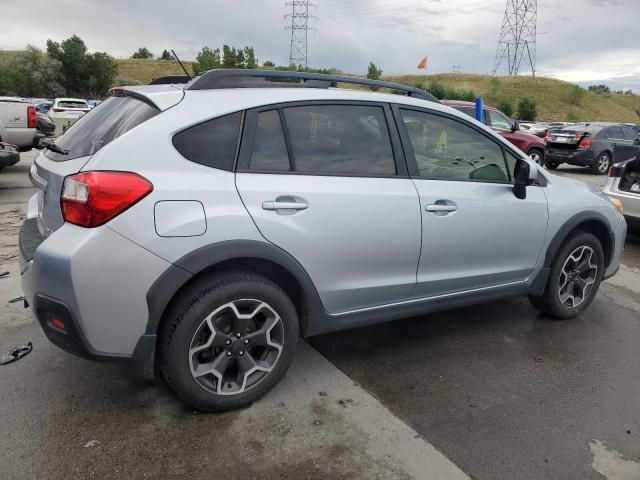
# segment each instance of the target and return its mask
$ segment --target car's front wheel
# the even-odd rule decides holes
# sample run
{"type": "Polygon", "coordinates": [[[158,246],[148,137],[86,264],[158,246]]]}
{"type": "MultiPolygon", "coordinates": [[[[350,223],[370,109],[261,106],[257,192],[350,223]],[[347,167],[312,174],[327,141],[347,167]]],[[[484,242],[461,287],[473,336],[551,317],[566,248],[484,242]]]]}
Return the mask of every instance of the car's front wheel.
{"type": "Polygon", "coordinates": [[[602,247],[597,237],[588,232],[576,231],[562,245],[551,265],[551,270],[544,293],[541,297],[530,297],[532,304],[543,313],[559,319],[574,318],[588,308],[598,291],[604,272],[604,255],[602,247]]]}
{"type": "Polygon", "coordinates": [[[532,160],[536,163],[541,166],[544,166],[544,152],[541,150],[534,148],[529,151],[528,154],[531,159],[532,160]]]}
{"type": "Polygon", "coordinates": [[[255,273],[240,271],[222,271],[200,278],[182,293],[165,321],[161,339],[160,366],[169,384],[187,404],[204,411],[225,411],[248,405],[268,392],[284,376],[295,354],[299,333],[299,325],[296,309],[284,291],[268,279],[255,273]]]}
{"type": "Polygon", "coordinates": [[[559,162],[550,161],[546,161],[546,167],[551,170],[554,170],[558,168],[560,164],[559,162]]]}

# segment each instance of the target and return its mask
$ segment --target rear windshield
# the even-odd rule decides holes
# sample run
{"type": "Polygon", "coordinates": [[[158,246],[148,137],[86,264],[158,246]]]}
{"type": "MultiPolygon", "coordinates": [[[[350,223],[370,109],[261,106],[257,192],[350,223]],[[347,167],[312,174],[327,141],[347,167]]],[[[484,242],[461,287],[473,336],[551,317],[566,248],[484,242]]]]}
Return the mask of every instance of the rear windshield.
{"type": "Polygon", "coordinates": [[[89,108],[87,103],[83,102],[64,101],[60,101],[59,103],[58,101],[58,107],[61,108],[74,108],[85,109],[89,108]]]}
{"type": "Polygon", "coordinates": [[[46,156],[55,161],[63,161],[94,154],[101,148],[133,128],[137,126],[161,112],[157,108],[139,99],[128,96],[115,96],[108,99],[93,109],[74,124],[69,129],[56,143],[63,149],[69,151],[67,155],[56,153],[50,150],[46,150],[46,156]]]}

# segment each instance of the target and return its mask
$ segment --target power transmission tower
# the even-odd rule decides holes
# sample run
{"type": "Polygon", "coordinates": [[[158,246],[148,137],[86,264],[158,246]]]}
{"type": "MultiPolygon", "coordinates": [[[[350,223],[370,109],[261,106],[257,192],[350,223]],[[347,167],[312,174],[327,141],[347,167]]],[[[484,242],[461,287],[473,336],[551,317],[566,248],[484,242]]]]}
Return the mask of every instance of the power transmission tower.
{"type": "Polygon", "coordinates": [[[506,58],[509,75],[518,75],[524,57],[531,70],[532,75],[535,76],[536,66],[537,15],[537,0],[507,0],[504,17],[500,34],[494,64],[493,73],[494,77],[506,58]]]}
{"type": "Polygon", "coordinates": [[[457,74],[461,73],[462,68],[461,65],[457,64],[459,65],[454,65],[450,68],[452,68],[452,73],[456,73],[457,74]]]}
{"type": "Polygon", "coordinates": [[[308,66],[308,32],[314,29],[309,25],[310,21],[314,20],[318,17],[310,14],[312,10],[316,5],[307,0],[291,0],[285,4],[286,8],[291,12],[284,17],[291,20],[291,24],[285,28],[291,30],[291,38],[289,64],[297,66],[302,64],[306,69],[308,66]]]}

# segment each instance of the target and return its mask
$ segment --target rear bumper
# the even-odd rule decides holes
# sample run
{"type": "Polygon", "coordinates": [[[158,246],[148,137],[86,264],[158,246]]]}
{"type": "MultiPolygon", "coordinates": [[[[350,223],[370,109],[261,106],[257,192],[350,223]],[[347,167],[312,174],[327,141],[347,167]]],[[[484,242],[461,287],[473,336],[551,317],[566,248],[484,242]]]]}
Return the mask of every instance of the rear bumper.
{"type": "Polygon", "coordinates": [[[610,278],[616,274],[620,268],[625,243],[627,234],[627,224],[624,218],[621,218],[620,222],[614,232],[614,242],[612,256],[610,263],[605,272],[604,279],[610,278]]]}
{"type": "Polygon", "coordinates": [[[547,148],[546,161],[550,162],[565,163],[580,166],[592,166],[595,159],[593,152],[589,150],[573,150],[553,149],[555,148],[547,148]]]}
{"type": "Polygon", "coordinates": [[[20,233],[20,266],[22,287],[26,301],[33,307],[33,311],[48,338],[59,347],[81,357],[103,361],[129,361],[133,359],[136,346],[144,335],[149,315],[145,295],[158,276],[171,265],[104,226],[94,229],[86,229],[66,224],[46,238],[41,235],[35,218],[25,220],[20,233]],[[51,321],[57,317],[65,326],[64,331],[54,326],[60,323],[51,321]]]}

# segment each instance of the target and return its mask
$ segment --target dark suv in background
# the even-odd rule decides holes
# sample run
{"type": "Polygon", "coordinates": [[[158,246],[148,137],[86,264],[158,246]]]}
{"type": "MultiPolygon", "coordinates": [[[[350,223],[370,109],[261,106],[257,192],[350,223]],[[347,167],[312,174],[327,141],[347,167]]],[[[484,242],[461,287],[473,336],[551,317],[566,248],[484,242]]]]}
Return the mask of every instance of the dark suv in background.
{"type": "MultiPolygon", "coordinates": [[[[544,165],[545,160],[546,142],[537,136],[520,130],[518,122],[512,120],[501,111],[492,107],[485,106],[483,123],[489,126],[511,143],[530,156],[537,164],[544,165]]],[[[448,100],[443,100],[442,103],[475,118],[475,104],[471,102],[448,100]]]]}
{"type": "Polygon", "coordinates": [[[606,174],[612,164],[628,160],[640,154],[640,133],[625,125],[591,124],[565,127],[548,131],[546,139],[548,147],[547,151],[546,162],[548,168],[554,169],[563,163],[590,168],[592,173],[598,175],[606,174]]]}

